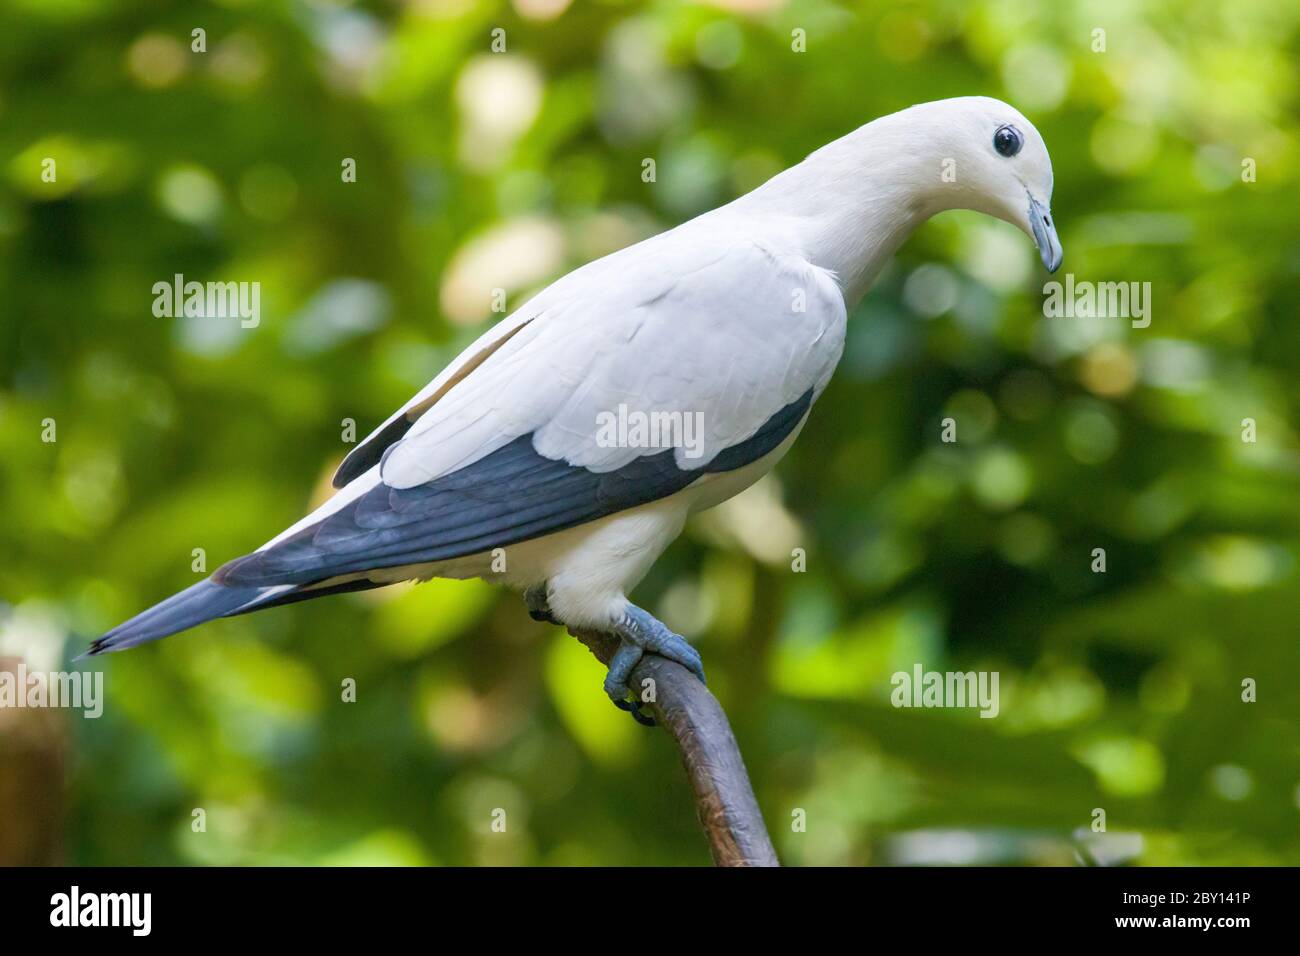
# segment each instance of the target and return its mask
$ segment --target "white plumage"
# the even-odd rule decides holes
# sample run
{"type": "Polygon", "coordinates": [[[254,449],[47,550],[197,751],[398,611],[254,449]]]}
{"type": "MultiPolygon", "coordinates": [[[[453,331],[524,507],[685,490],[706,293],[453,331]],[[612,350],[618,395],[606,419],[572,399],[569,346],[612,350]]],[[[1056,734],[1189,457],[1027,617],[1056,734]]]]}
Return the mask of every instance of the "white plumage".
{"type": "Polygon", "coordinates": [[[597,416],[622,404],[644,413],[701,411],[705,417],[707,445],[701,460],[691,461],[678,449],[678,463],[687,469],[750,437],[772,414],[810,389],[824,387],[839,357],[845,336],[844,296],[826,272],[801,259],[701,219],[579,269],[547,289],[521,309],[522,324],[490,357],[426,411],[390,450],[380,472],[384,482],[405,489],[456,471],[528,433],[538,454],[603,473],[613,470],[654,449],[597,446],[597,416]],[[806,312],[796,312],[800,290],[807,298],[806,312]]]}

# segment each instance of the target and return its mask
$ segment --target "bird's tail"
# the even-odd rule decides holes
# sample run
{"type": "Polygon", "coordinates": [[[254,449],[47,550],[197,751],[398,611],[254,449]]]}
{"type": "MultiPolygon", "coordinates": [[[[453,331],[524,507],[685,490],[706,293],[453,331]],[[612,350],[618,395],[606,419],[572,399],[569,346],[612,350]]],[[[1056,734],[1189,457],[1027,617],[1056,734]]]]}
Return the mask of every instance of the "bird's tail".
{"type": "Polygon", "coordinates": [[[382,587],[387,582],[371,580],[363,576],[353,579],[294,584],[243,586],[220,583],[221,569],[214,576],[173,595],[120,625],[92,642],[91,648],[75,660],[127,649],[189,629],[207,621],[329,595],[382,587]]]}
{"type": "Polygon", "coordinates": [[[77,659],[122,650],[162,638],[213,619],[249,609],[275,597],[285,587],[229,587],[207,579],[173,595],[113,629],[94,641],[88,651],[77,659]]]}

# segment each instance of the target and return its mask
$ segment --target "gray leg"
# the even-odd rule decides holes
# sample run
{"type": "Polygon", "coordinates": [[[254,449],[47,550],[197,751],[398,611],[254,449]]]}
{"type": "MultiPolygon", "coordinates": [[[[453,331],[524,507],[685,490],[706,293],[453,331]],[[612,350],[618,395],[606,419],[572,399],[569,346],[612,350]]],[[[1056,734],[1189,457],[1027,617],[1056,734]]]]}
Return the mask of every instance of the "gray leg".
{"type": "Polygon", "coordinates": [[[646,611],[629,603],[622,622],[615,627],[615,632],[626,640],[641,646],[644,650],[677,662],[688,669],[703,683],[707,683],[700,654],[684,638],[673,632],[646,611]]]}
{"type": "MultiPolygon", "coordinates": [[[[610,663],[604,686],[605,692],[620,709],[630,711],[638,722],[653,726],[653,719],[641,713],[641,702],[629,688],[627,681],[645,652],[653,653],[681,664],[698,677],[702,683],[706,682],[700,655],[685,639],[673,632],[642,608],[629,604],[623,615],[609,628],[609,632],[619,637],[621,642],[610,663]]],[[[530,615],[534,620],[563,624],[553,616],[547,600],[547,587],[544,582],[525,591],[524,597],[530,615]]]]}
{"type": "Polygon", "coordinates": [[[654,653],[680,664],[696,675],[702,683],[706,682],[700,654],[680,636],[670,630],[646,611],[630,603],[625,613],[610,630],[621,638],[622,642],[611,663],[604,687],[606,692],[617,705],[625,709],[626,697],[632,693],[626,681],[644,652],[654,653]]]}

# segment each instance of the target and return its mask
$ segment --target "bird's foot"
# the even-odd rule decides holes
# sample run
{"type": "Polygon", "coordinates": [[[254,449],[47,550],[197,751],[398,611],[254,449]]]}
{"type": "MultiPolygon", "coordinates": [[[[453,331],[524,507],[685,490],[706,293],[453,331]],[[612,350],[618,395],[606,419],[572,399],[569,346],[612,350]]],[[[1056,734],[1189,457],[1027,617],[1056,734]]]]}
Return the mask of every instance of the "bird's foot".
{"type": "Polygon", "coordinates": [[[629,689],[627,682],[631,672],[646,652],[654,653],[680,664],[697,676],[702,683],[707,683],[700,655],[684,638],[673,632],[646,611],[630,603],[623,616],[610,630],[620,638],[621,643],[610,662],[609,670],[604,683],[604,690],[618,708],[630,711],[638,722],[648,726],[654,726],[654,719],[641,712],[641,706],[649,702],[629,689]]]}
{"type": "Polygon", "coordinates": [[[547,586],[544,582],[525,590],[524,597],[529,615],[533,620],[557,625],[561,623],[553,614],[548,603],[547,586]]]}

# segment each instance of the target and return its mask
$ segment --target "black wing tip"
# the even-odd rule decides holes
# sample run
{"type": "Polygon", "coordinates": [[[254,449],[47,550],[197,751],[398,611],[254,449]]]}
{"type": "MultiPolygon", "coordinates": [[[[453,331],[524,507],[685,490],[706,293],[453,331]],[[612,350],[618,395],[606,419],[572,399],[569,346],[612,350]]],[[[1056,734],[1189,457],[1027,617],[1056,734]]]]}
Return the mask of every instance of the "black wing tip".
{"type": "Polygon", "coordinates": [[[341,489],[362,475],[379,460],[377,455],[372,455],[371,449],[367,446],[361,446],[349,453],[340,464],[336,470],[331,480],[332,488],[341,489]]]}
{"type": "Polygon", "coordinates": [[[407,433],[415,421],[406,415],[400,415],[351,451],[344,459],[336,470],[331,482],[334,488],[341,489],[380,462],[385,452],[407,433]]]}

